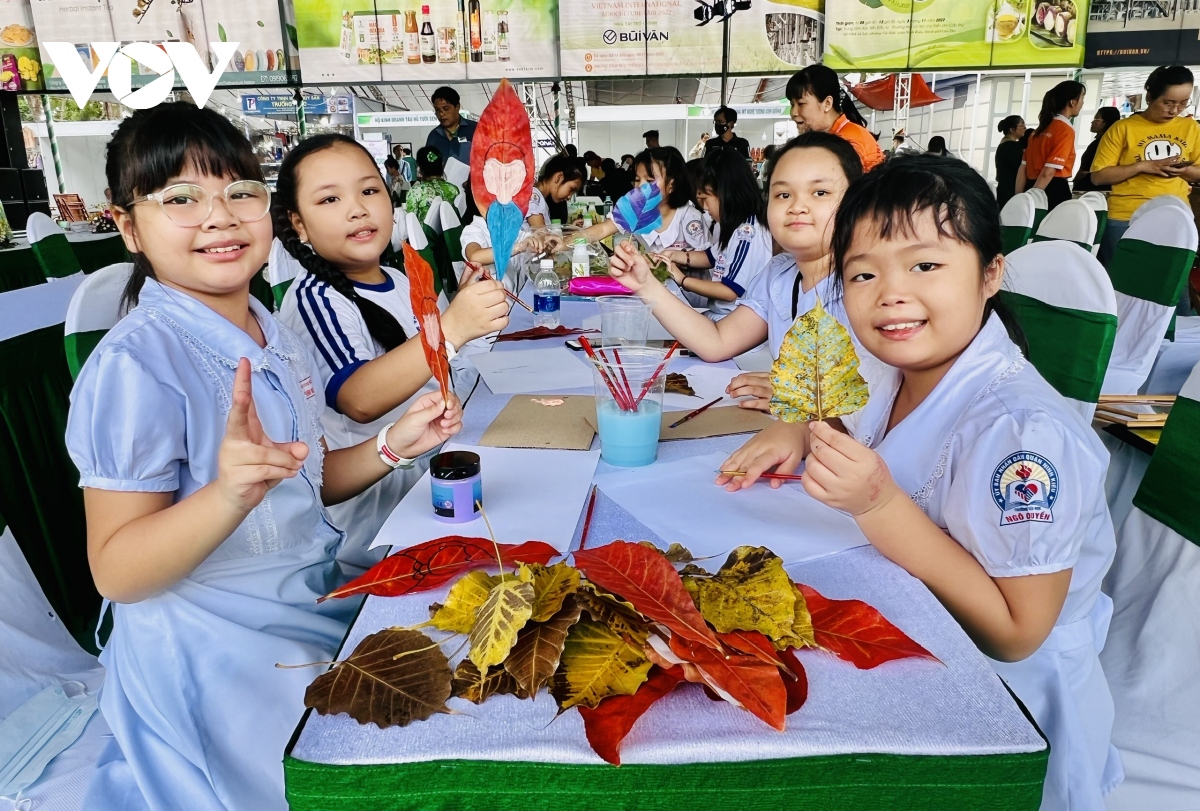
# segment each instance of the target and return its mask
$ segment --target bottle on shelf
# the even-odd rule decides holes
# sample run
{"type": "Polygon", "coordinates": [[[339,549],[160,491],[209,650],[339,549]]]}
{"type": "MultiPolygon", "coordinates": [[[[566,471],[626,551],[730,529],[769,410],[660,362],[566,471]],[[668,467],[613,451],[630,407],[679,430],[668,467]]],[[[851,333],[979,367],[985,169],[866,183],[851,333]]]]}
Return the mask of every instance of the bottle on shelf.
{"type": "Polygon", "coordinates": [[[540,268],[534,280],[534,325],[540,327],[554,328],[560,325],[560,303],[561,297],[560,280],[554,269],[553,259],[545,258],[540,261],[540,268]]]}
{"type": "Polygon", "coordinates": [[[574,245],[571,260],[571,270],[572,278],[580,278],[590,276],[590,262],[587,250],[587,240],[581,236],[574,239],[574,245]]]}
{"type": "Polygon", "coordinates": [[[510,61],[509,40],[509,32],[508,11],[498,11],[497,38],[497,54],[499,61],[505,62],[510,61]]]}
{"type": "Polygon", "coordinates": [[[404,11],[405,21],[405,49],[408,64],[419,64],[421,60],[421,45],[415,10],[404,11]]]}
{"type": "Polygon", "coordinates": [[[469,0],[469,22],[470,62],[483,62],[483,46],[481,13],[479,0],[469,0]]]}
{"type": "Polygon", "coordinates": [[[464,4],[465,0],[457,0],[457,18],[460,36],[458,36],[456,44],[457,48],[457,58],[460,63],[464,63],[468,62],[468,46],[469,30],[464,4]]]}
{"type": "Polygon", "coordinates": [[[435,63],[437,59],[434,30],[431,21],[429,5],[422,5],[422,22],[419,35],[421,62],[426,63],[435,63]]]}
{"type": "Polygon", "coordinates": [[[483,62],[493,62],[497,61],[497,45],[496,41],[497,33],[495,12],[487,11],[483,16],[482,40],[483,46],[483,62]]]}

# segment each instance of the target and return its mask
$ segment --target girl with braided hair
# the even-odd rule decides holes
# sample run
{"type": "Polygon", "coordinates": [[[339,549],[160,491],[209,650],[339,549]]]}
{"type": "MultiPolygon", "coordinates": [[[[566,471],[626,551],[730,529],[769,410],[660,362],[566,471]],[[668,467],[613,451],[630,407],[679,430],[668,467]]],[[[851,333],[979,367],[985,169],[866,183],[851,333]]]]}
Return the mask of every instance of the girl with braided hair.
{"type": "MultiPolygon", "coordinates": [[[[300,335],[317,362],[326,406],[322,421],[331,448],[345,447],[371,437],[408,407],[409,401],[437,388],[417,337],[418,325],[411,309],[408,280],[402,272],[380,265],[380,256],[390,239],[393,220],[392,203],[373,158],[361,145],[344,135],[330,134],[305,140],[288,154],[280,169],[273,206],[275,234],[303,268],[281,303],[279,319],[300,335]]],[[[378,560],[383,550],[367,550],[386,517],[422,473],[433,450],[404,469],[397,470],[358,497],[330,510],[335,523],[347,531],[347,540],[338,557],[346,567],[367,567],[378,560]]],[[[499,282],[468,278],[442,317],[442,327],[451,355],[456,388],[465,393],[474,382],[472,367],[452,357],[472,340],[506,327],[509,306],[499,282]]]]}

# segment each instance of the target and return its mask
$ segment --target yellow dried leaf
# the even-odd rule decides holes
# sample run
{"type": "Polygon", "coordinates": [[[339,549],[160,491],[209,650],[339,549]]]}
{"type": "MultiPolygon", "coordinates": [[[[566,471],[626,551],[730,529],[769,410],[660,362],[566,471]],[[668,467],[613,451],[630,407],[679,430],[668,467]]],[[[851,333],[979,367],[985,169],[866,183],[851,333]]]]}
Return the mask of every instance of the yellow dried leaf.
{"type": "Polygon", "coordinates": [[[684,578],[703,617],[721,634],[741,630],[759,631],[773,640],[794,636],[795,606],[799,594],[783,567],[781,559],[765,547],[742,546],[734,550],[717,573],[710,578],[684,578]]]}
{"type": "Polygon", "coordinates": [[[481,672],[486,672],[489,667],[501,664],[508,655],[519,633],[531,616],[534,591],[532,584],[510,578],[492,588],[487,600],[478,612],[475,624],[469,634],[470,651],[469,658],[481,672]]]}
{"type": "Polygon", "coordinates": [[[791,636],[776,641],[776,647],[781,650],[790,647],[818,647],[815,640],[814,628],[811,615],[808,609],[806,599],[797,588],[794,618],[792,627],[791,636]]]}
{"type": "Polygon", "coordinates": [[[534,588],[534,596],[532,622],[546,622],[560,610],[566,597],[578,590],[580,585],[580,574],[578,570],[561,562],[548,567],[540,564],[522,564],[519,570],[520,579],[531,582],[534,588]]]}
{"type": "Polygon", "coordinates": [[[584,620],[575,624],[568,634],[561,657],[561,662],[551,681],[551,691],[562,711],[578,705],[594,708],[605,698],[612,695],[632,695],[645,680],[652,665],[640,645],[634,645],[602,623],[584,620]]]}
{"type": "Polygon", "coordinates": [[[814,309],[797,319],[785,337],[777,359],[772,367],[772,395],[770,406],[771,414],[786,422],[798,422],[827,419],[853,413],[865,407],[868,395],[867,384],[858,371],[859,363],[850,334],[819,302],[814,309]]]}
{"type": "Polygon", "coordinates": [[[487,600],[491,590],[502,581],[499,576],[491,576],[482,570],[474,570],[461,577],[449,590],[444,604],[431,606],[431,618],[428,624],[443,631],[468,634],[473,627],[479,610],[487,600]]]}

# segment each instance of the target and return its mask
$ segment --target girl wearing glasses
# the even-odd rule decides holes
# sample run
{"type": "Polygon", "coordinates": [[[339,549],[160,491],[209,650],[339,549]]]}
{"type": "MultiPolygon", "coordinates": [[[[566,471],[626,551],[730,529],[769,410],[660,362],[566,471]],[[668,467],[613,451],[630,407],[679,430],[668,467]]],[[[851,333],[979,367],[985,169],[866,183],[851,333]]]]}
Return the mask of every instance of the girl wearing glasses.
{"type": "Polygon", "coordinates": [[[66,441],[85,491],[89,561],[98,590],[112,603],[113,632],[100,658],[107,670],[100,706],[114,736],[88,791],[87,808],[285,809],[280,756],[301,713],[310,671],[275,668],[275,664],[331,660],[357,603],[315,600],[347,580],[333,558],[344,537],[323,507],[353,497],[393,471],[395,458],[415,458],[461,429],[460,405],[430,393],[372,440],[341,450],[327,451],[320,427],[321,403],[315,365],[298,338],[249,295],[249,282],[264,264],[271,244],[270,197],[251,146],[233,125],[213,111],[180,102],[136,112],[119,126],[109,146],[106,171],[118,226],[136,265],[125,295],[134,308],[105,336],[82,369],[72,394],[66,441]]]}

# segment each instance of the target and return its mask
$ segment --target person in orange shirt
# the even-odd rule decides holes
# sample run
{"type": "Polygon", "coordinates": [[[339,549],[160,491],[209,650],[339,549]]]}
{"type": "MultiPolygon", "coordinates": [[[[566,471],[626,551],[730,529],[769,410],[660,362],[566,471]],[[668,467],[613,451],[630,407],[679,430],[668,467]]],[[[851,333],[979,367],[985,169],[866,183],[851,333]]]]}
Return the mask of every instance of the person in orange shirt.
{"type": "Polygon", "coordinates": [[[1045,94],[1038,116],[1039,123],[1026,148],[1021,170],[1017,174],[1015,190],[1020,193],[1031,187],[1046,190],[1049,210],[1072,197],[1069,180],[1073,174],[1076,160],[1075,145],[1076,133],[1070,119],[1079,114],[1084,105],[1085,85],[1075,81],[1063,81],[1045,94]]]}
{"type": "Polygon", "coordinates": [[[813,64],[794,74],[788,81],[786,94],[791,103],[791,117],[802,131],[830,132],[849,142],[859,156],[864,173],[883,163],[884,155],[874,137],[866,128],[866,122],[858,112],[852,99],[842,85],[835,71],[823,65],[813,64]]]}

